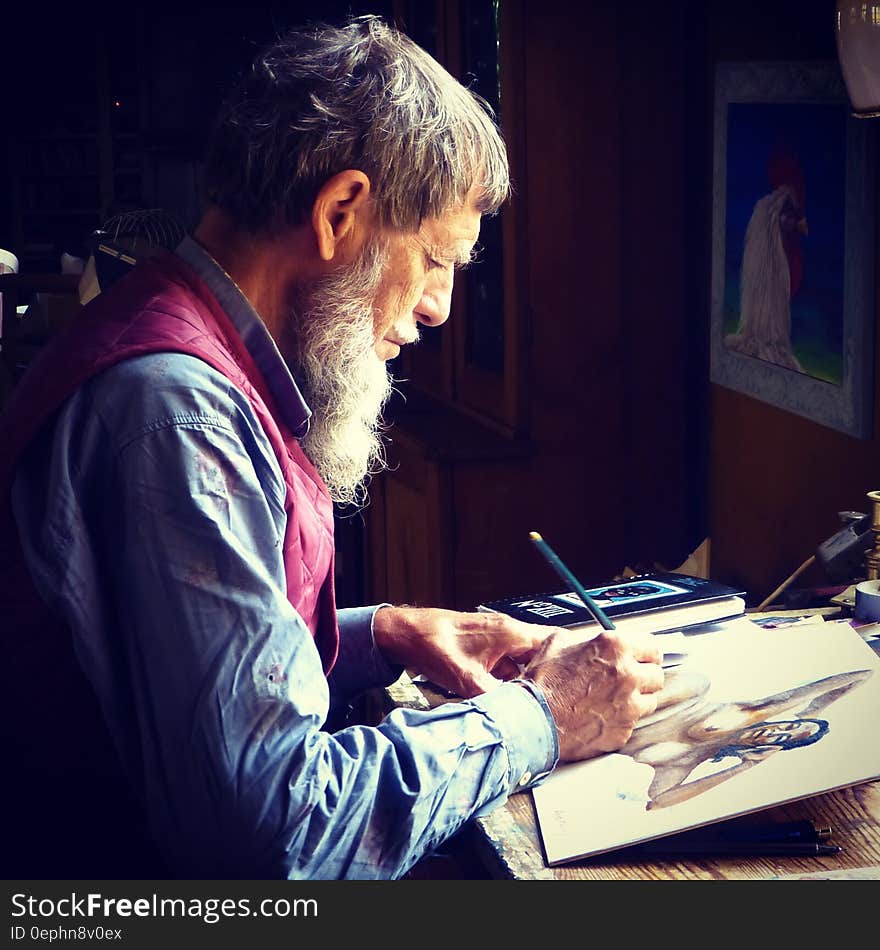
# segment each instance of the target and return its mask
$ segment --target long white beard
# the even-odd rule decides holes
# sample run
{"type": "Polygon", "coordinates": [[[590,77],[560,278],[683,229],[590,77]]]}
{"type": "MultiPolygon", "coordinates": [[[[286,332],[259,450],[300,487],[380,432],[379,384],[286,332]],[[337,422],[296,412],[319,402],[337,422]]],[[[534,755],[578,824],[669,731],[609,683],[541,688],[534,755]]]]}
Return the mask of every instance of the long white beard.
{"type": "Polygon", "coordinates": [[[393,381],[384,363],[375,352],[374,325],[374,303],[388,257],[386,246],[377,242],[366,248],[360,260],[344,271],[321,279],[302,290],[291,306],[289,346],[294,374],[313,413],[309,430],[302,442],[303,449],[317,469],[335,502],[342,504],[364,504],[369,476],[385,468],[382,410],[391,394],[393,381]]]}

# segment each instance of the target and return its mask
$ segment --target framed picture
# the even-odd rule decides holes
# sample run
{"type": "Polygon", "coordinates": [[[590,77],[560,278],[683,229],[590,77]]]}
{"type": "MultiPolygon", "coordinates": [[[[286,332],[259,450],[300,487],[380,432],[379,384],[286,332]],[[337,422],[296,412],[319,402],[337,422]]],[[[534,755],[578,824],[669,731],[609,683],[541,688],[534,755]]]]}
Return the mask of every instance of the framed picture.
{"type": "Polygon", "coordinates": [[[874,203],[874,145],[870,123],[852,117],[843,81],[836,63],[722,63],[717,66],[715,97],[710,366],[711,381],[853,436],[867,438],[872,426],[874,203]]]}

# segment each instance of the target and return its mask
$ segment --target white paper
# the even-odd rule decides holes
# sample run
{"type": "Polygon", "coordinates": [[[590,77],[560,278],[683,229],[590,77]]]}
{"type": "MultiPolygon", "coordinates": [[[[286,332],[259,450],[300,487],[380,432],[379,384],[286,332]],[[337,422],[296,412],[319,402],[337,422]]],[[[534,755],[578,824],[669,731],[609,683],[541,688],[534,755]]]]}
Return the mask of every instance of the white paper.
{"type": "Polygon", "coordinates": [[[667,670],[667,681],[684,683],[683,698],[643,722],[623,751],[560,767],[532,792],[548,864],[559,864],[786,802],[880,777],[880,746],[876,732],[880,717],[880,658],[850,626],[826,623],[765,630],[742,618],[723,625],[714,633],[688,638],[688,654],[675,670],[667,670]],[[768,740],[762,750],[740,748],[714,761],[721,747],[742,738],[754,740],[759,729],[758,722],[792,722],[791,731],[820,736],[807,745],[788,749],[768,740]],[[827,723],[827,733],[819,725],[803,722],[807,718],[827,723]],[[744,737],[742,727],[748,719],[754,723],[744,737]],[[667,799],[690,795],[670,804],[667,799]]]}

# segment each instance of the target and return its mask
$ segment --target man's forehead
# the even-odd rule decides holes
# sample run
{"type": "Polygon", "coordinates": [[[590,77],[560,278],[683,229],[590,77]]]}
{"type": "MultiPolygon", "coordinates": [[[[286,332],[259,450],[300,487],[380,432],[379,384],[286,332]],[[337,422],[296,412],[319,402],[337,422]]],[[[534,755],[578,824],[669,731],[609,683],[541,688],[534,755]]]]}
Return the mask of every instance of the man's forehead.
{"type": "Polygon", "coordinates": [[[479,235],[481,216],[479,211],[470,207],[452,210],[437,218],[424,219],[419,229],[419,236],[423,242],[434,248],[441,249],[453,256],[468,259],[479,235]]]}

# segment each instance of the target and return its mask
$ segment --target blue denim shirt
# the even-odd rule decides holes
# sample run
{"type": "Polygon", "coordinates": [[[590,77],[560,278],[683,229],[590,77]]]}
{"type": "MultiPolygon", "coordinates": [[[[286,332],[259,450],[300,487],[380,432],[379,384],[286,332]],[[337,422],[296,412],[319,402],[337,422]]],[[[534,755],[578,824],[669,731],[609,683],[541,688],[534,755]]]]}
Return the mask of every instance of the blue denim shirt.
{"type": "MultiPolygon", "coordinates": [[[[198,877],[273,878],[396,878],[471,817],[489,810],[554,767],[558,752],[555,728],[541,693],[506,683],[475,699],[427,711],[395,710],[379,725],[326,729],[329,710],[363,688],[392,682],[399,671],[386,663],[372,640],[373,607],[339,610],[340,655],[328,684],[311,634],[288,601],[278,538],[284,536],[284,484],[276,458],[246,398],[227,379],[196,357],[169,353],[131,358],[98,375],[73,395],[24,456],[13,489],[13,508],[30,570],[40,594],[67,618],[78,658],[100,701],[128,774],[143,794],[154,831],[176,874],[198,877]],[[217,475],[235,469],[234,484],[217,475]]],[[[309,410],[262,322],[227,274],[189,238],[177,251],[205,279],[241,333],[294,431],[306,431],[309,410]]]]}

